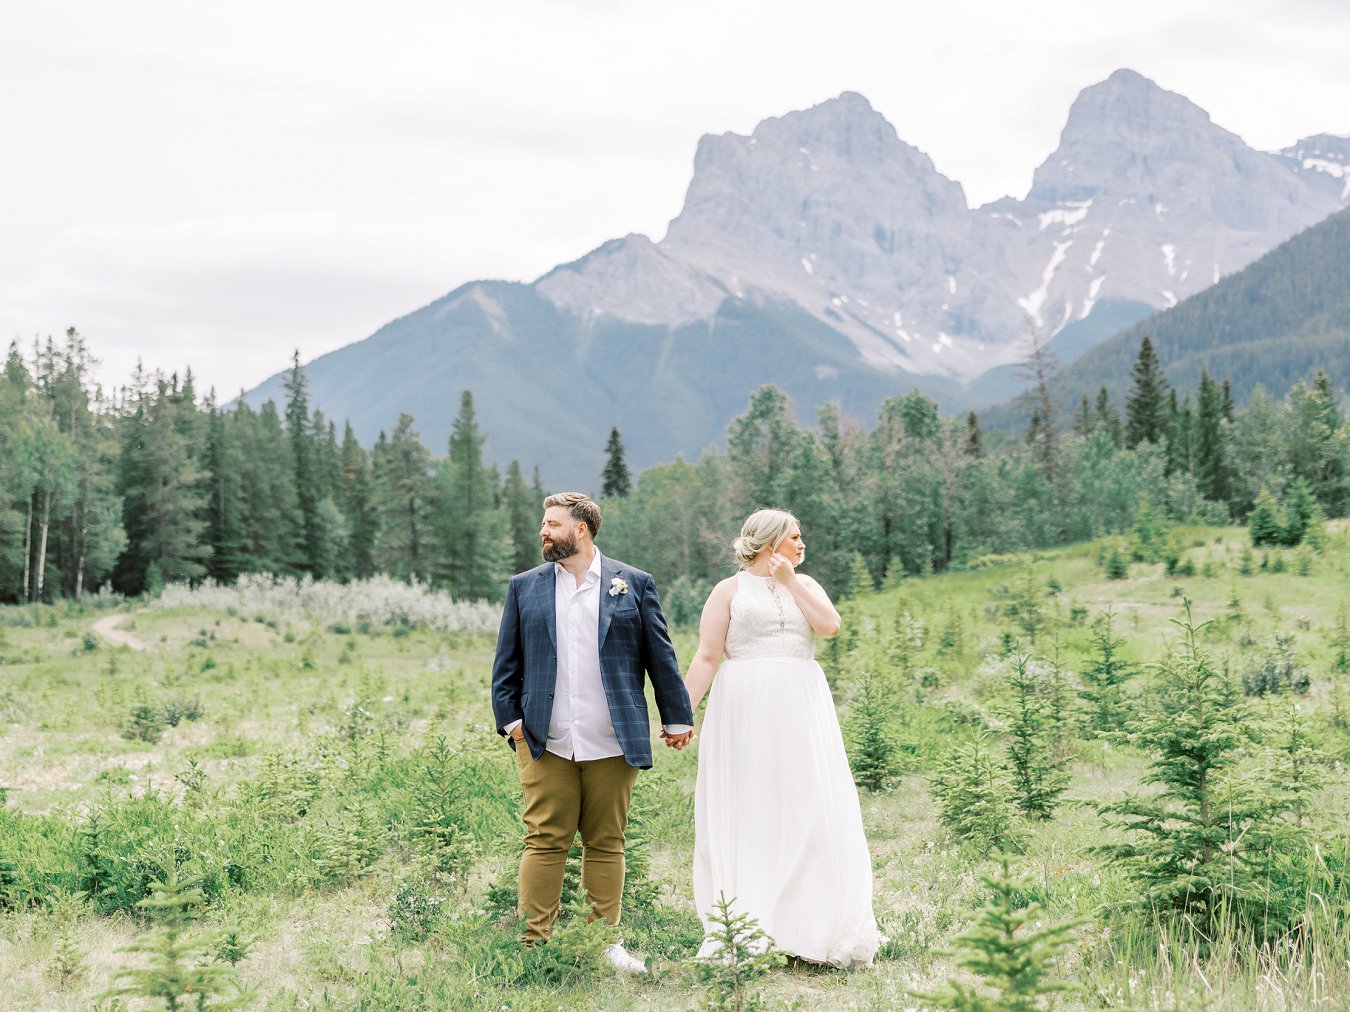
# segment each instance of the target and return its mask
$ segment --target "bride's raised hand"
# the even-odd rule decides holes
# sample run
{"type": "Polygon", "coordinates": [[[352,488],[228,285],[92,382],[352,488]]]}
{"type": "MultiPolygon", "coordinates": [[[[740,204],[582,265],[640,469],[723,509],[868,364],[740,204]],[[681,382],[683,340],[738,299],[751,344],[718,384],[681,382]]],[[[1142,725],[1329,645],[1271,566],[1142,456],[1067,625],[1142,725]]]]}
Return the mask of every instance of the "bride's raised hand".
{"type": "Polygon", "coordinates": [[[770,574],[780,584],[787,585],[791,583],[795,577],[795,565],[784,555],[776,551],[769,556],[768,563],[770,574]]]}

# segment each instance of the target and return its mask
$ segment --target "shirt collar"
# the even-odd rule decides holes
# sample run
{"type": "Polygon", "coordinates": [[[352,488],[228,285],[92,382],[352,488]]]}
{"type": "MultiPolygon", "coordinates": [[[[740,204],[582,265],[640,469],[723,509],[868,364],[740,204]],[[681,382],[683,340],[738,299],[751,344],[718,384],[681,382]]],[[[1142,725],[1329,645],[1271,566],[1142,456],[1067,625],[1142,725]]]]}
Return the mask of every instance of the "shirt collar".
{"type": "MultiPolygon", "coordinates": [[[[588,568],[586,578],[583,585],[599,581],[601,575],[602,553],[597,549],[588,568]]],[[[561,562],[555,562],[555,579],[560,579],[565,576],[570,579],[571,575],[561,562]]]]}

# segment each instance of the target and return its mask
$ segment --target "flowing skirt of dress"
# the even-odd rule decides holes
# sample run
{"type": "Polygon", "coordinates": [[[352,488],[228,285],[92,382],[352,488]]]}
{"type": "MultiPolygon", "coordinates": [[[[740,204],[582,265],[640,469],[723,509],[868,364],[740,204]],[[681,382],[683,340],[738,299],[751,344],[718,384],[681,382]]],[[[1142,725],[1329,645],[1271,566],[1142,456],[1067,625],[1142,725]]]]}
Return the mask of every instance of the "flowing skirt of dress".
{"type": "MultiPolygon", "coordinates": [[[[711,922],[720,893],[730,901],[732,911],[753,916],[779,950],[807,960],[837,966],[870,965],[881,942],[872,909],[872,870],[855,783],[846,757],[836,711],[823,673],[817,661],[792,657],[726,659],[713,682],[700,735],[695,810],[694,886],[696,906],[707,933],[715,929],[711,922]]],[[[700,956],[714,956],[718,946],[706,938],[700,956]]]]}

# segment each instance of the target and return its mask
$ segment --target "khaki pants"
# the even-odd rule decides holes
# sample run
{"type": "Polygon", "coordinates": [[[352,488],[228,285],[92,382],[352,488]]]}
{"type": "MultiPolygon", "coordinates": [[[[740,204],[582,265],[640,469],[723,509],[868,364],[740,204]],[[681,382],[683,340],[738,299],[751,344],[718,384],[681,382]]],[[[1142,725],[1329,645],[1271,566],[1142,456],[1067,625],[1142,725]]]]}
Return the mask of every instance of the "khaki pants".
{"type": "Polygon", "coordinates": [[[589,919],[604,918],[613,924],[619,924],[624,880],[624,832],[637,769],[620,756],[588,761],[567,760],[547,751],[536,762],[524,742],[517,742],[516,757],[524,798],[525,848],[519,872],[519,915],[526,921],[525,942],[547,940],[558,915],[567,854],[578,831],[582,839],[582,864],[581,883],[592,912],[589,919]]]}

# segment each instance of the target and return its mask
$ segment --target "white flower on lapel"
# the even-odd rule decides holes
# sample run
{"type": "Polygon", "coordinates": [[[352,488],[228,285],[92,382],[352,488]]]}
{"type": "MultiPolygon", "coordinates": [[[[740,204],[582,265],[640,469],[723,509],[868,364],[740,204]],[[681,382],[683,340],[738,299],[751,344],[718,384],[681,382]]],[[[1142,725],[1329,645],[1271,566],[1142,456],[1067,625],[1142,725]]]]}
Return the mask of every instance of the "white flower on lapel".
{"type": "Polygon", "coordinates": [[[611,584],[608,592],[610,596],[618,596],[627,594],[629,590],[628,584],[622,578],[616,577],[611,580],[611,584]]]}

